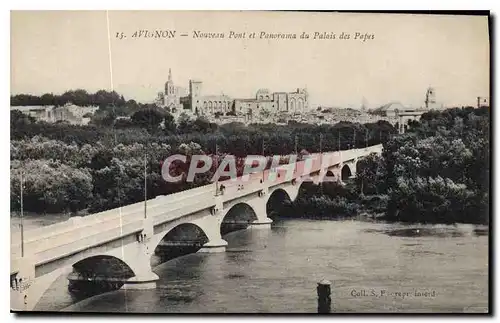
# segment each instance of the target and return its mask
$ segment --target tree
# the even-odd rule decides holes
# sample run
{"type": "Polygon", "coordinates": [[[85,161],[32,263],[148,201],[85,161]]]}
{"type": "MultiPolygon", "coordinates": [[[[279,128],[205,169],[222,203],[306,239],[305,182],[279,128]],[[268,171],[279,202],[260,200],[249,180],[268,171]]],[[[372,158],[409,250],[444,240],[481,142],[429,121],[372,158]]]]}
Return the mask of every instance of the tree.
{"type": "Polygon", "coordinates": [[[182,134],[184,133],[188,133],[191,131],[192,127],[192,122],[189,117],[186,113],[181,113],[181,114],[178,119],[178,122],[177,131],[182,134]]]}
{"type": "Polygon", "coordinates": [[[450,179],[439,177],[430,177],[426,178],[418,177],[414,179],[400,177],[397,182],[397,185],[391,189],[387,215],[390,220],[408,222],[433,223],[454,223],[458,222],[467,223],[480,223],[482,219],[474,205],[474,194],[463,184],[457,184],[450,179]]]}
{"type": "Polygon", "coordinates": [[[14,127],[19,127],[23,125],[34,123],[36,122],[36,119],[29,115],[25,114],[18,110],[11,110],[10,113],[10,119],[11,129],[14,127]]]}
{"type": "Polygon", "coordinates": [[[170,135],[175,133],[177,128],[174,118],[170,113],[166,113],[164,117],[164,130],[167,135],[170,135]]]}
{"type": "Polygon", "coordinates": [[[381,156],[374,154],[365,157],[358,161],[357,165],[356,176],[356,182],[361,193],[369,195],[376,194],[381,194],[385,193],[387,188],[385,184],[385,179],[386,175],[384,161],[381,156]]]}
{"type": "Polygon", "coordinates": [[[206,118],[202,117],[198,117],[193,123],[191,129],[194,132],[208,133],[216,129],[218,125],[209,122],[206,118]]]}
{"type": "Polygon", "coordinates": [[[108,127],[113,125],[116,119],[116,113],[112,110],[108,110],[101,119],[97,119],[97,121],[100,123],[97,123],[103,126],[108,126],[108,127]]]}
{"type": "Polygon", "coordinates": [[[61,163],[44,160],[31,160],[29,161],[13,161],[11,164],[11,210],[18,211],[20,208],[20,176],[22,171],[24,184],[23,199],[24,209],[27,211],[38,212],[43,211],[49,213],[55,213],[69,211],[74,212],[86,208],[92,200],[92,177],[87,169],[77,169],[61,163]]]}
{"type": "Polygon", "coordinates": [[[167,113],[157,108],[146,108],[136,112],[131,116],[131,120],[134,125],[144,128],[151,132],[157,131],[164,118],[166,117],[167,113]]]}

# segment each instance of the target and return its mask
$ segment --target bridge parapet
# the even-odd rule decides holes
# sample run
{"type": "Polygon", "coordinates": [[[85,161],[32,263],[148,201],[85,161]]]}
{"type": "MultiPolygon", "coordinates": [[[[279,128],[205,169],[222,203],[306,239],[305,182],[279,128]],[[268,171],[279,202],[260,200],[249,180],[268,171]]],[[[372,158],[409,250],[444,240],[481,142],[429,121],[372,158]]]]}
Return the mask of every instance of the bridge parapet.
{"type": "Polygon", "coordinates": [[[213,196],[212,197],[194,202],[192,200],[186,201],[187,203],[180,205],[169,205],[169,208],[165,210],[161,213],[154,216],[153,222],[155,226],[162,224],[162,223],[172,221],[186,215],[195,213],[202,210],[209,209],[215,206],[216,202],[213,196]]]}
{"type": "Polygon", "coordinates": [[[362,155],[366,155],[372,153],[376,153],[380,154],[381,153],[383,149],[383,145],[382,144],[378,144],[378,145],[371,146],[366,148],[364,148],[364,154],[362,155]]]}

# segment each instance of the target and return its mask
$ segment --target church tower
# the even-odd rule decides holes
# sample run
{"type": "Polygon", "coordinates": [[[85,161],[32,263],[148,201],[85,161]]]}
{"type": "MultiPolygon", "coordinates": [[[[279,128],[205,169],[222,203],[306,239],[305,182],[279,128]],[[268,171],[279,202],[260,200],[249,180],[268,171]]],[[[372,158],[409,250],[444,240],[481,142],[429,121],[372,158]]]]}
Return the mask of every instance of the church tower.
{"type": "Polygon", "coordinates": [[[179,106],[180,102],[172,77],[171,69],[169,68],[168,80],[165,84],[165,86],[164,103],[165,107],[173,108],[177,108],[179,106]]]}
{"type": "Polygon", "coordinates": [[[175,89],[174,84],[172,78],[171,69],[169,68],[168,80],[165,84],[165,96],[175,95],[175,89]]]}
{"type": "Polygon", "coordinates": [[[426,92],[425,107],[427,109],[432,109],[436,107],[436,97],[434,88],[430,87],[429,87],[426,92]]]}

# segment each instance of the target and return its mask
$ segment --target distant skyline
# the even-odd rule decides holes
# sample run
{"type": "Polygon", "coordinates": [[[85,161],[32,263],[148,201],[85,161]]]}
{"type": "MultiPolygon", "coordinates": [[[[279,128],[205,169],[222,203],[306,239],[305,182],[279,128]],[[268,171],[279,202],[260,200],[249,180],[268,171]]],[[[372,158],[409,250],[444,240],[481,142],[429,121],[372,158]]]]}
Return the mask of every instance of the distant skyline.
{"type": "Polygon", "coordinates": [[[489,97],[489,42],[487,17],[473,16],[404,15],[284,12],[219,12],[109,11],[110,49],[108,43],[108,31],[106,11],[12,11],[11,16],[11,94],[58,94],[79,88],[94,92],[100,89],[115,90],[126,98],[150,103],[163,88],[171,68],[175,85],[188,89],[189,79],[202,80],[204,94],[225,94],[235,98],[251,98],[259,88],[289,92],[306,87],[309,93],[311,105],[360,108],[364,97],[367,108],[374,108],[392,101],[398,101],[409,106],[422,106],[428,86],[435,87],[438,101],[448,106],[459,105],[475,105],[477,96],[489,97]],[[227,39],[230,31],[244,32],[293,33],[299,35],[304,31],[312,35],[316,31],[339,34],[344,32],[374,35],[374,39],[363,41],[353,40],[227,39]],[[133,39],[129,36],[142,29],[153,30],[177,30],[175,39],[133,39]],[[192,39],[193,31],[225,33],[225,39],[192,39]],[[122,31],[130,38],[119,40],[114,36],[122,31]],[[189,34],[183,38],[180,33],[189,34]]]}

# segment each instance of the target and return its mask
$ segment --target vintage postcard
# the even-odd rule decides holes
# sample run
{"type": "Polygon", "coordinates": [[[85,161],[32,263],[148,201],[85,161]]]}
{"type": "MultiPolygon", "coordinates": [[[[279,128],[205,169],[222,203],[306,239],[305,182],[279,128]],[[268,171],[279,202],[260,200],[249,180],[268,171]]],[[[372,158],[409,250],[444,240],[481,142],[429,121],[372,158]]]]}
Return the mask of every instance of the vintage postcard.
{"type": "Polygon", "coordinates": [[[489,313],[490,123],[490,18],[488,12],[443,14],[263,11],[11,11],[10,173],[10,303],[12,312],[177,313],[489,313]]]}

